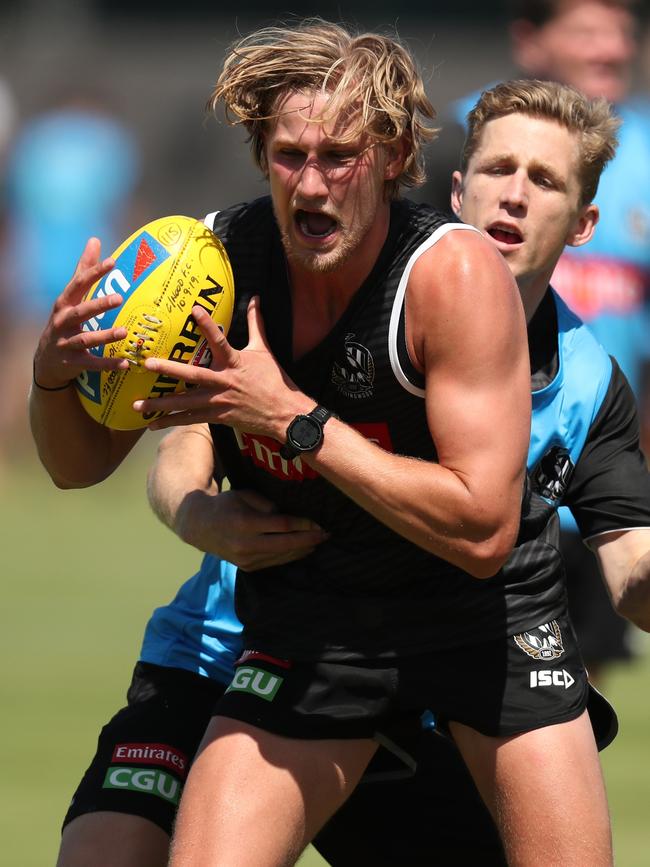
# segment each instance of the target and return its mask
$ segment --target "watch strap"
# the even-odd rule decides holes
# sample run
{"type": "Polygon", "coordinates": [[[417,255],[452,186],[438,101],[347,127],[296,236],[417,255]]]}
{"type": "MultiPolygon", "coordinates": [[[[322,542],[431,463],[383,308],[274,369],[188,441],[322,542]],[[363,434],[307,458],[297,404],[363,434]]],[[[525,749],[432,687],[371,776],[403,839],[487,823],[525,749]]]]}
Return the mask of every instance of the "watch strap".
{"type": "Polygon", "coordinates": [[[322,427],[333,415],[331,411],[321,405],[317,405],[308,415],[318,421],[322,427]]]}

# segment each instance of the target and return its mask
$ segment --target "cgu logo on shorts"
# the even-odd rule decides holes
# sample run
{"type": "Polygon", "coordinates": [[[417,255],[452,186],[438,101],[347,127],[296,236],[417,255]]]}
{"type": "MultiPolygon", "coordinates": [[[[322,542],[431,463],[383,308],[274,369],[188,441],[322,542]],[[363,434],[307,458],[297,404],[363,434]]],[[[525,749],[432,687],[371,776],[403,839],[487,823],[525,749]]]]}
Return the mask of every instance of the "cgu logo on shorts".
{"type": "Polygon", "coordinates": [[[108,769],[103,785],[104,789],[119,789],[139,792],[155,795],[175,805],[179,803],[181,791],[181,783],[171,775],[160,770],[130,767],[113,766],[108,769]]]}
{"type": "Polygon", "coordinates": [[[267,701],[272,701],[281,685],[283,683],[283,679],[264,670],[250,666],[241,666],[238,667],[231,683],[226,692],[235,691],[245,692],[260,697],[267,701]]]}
{"type": "Polygon", "coordinates": [[[552,670],[530,671],[530,688],[549,686],[562,686],[567,689],[574,684],[575,680],[566,670],[552,670]]]}

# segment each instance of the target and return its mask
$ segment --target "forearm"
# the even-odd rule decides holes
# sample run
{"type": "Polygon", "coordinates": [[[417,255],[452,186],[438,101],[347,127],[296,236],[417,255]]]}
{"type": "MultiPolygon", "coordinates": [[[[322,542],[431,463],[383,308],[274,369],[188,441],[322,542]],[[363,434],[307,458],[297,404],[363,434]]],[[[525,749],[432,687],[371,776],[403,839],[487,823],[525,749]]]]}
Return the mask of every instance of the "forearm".
{"type": "Polygon", "coordinates": [[[306,556],[327,538],[319,526],[307,519],[278,513],[272,502],[252,491],[221,491],[214,477],[215,456],[208,426],[195,425],[174,430],[161,441],[156,462],[149,475],[148,490],[151,506],[159,518],[184,541],[202,551],[229,561],[247,571],[253,571],[289,562],[306,556]]]}
{"type": "Polygon", "coordinates": [[[615,601],[615,606],[618,613],[631,621],[642,630],[650,633],[650,551],[637,560],[630,571],[615,601]]]}
{"type": "Polygon", "coordinates": [[[509,484],[504,486],[503,479],[495,480],[494,487],[483,477],[479,485],[466,476],[436,463],[389,453],[364,438],[350,427],[335,419],[327,422],[324,441],[318,451],[305,459],[312,467],[370,514],[413,543],[451,562],[478,578],[488,577],[496,573],[508,557],[517,535],[520,515],[523,475],[514,475],[509,484]],[[494,490],[502,491],[502,496],[493,496],[494,490]]]}
{"type": "Polygon", "coordinates": [[[44,391],[33,385],[29,397],[29,413],[31,429],[40,459],[55,484],[61,488],[78,488],[91,486],[108,477],[119,464],[141,435],[141,431],[133,432],[114,432],[95,422],[83,409],[73,386],[61,391],[44,391]]]}
{"type": "Polygon", "coordinates": [[[650,529],[632,529],[625,531],[618,531],[609,533],[590,539],[588,543],[595,553],[607,588],[617,612],[645,631],[650,631],[650,529]]]}
{"type": "Polygon", "coordinates": [[[155,462],[148,475],[147,490],[151,507],[158,518],[184,541],[203,551],[209,550],[209,541],[214,535],[214,499],[220,492],[213,476],[214,466],[214,455],[211,441],[207,427],[198,425],[174,430],[160,441],[155,462]]]}

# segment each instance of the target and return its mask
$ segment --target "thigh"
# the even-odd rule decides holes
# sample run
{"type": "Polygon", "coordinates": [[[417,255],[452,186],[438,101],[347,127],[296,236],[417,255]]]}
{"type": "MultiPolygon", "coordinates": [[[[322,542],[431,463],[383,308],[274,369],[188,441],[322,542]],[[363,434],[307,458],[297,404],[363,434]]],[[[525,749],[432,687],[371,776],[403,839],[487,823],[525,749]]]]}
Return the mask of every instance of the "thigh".
{"type": "Polygon", "coordinates": [[[589,716],[585,710],[578,718],[508,737],[489,737],[461,723],[449,723],[453,735],[484,799],[491,811],[500,830],[509,863],[513,867],[534,867],[542,862],[549,867],[609,867],[612,863],[611,833],[603,778],[589,716]]]}
{"type": "Polygon", "coordinates": [[[294,864],[305,847],[325,822],[353,790],[376,748],[376,744],[370,739],[295,739],[269,732],[239,720],[216,716],[211,723],[188,778],[178,816],[170,864],[179,867],[205,867],[217,863],[222,867],[277,867],[294,864]]]}
{"type": "Polygon", "coordinates": [[[164,867],[168,864],[170,838],[168,833],[149,820],[136,815],[114,812],[96,812],[79,815],[64,828],[56,867],[164,867]]]}
{"type": "Polygon", "coordinates": [[[537,865],[543,851],[545,863],[556,865],[604,865],[611,856],[607,807],[595,736],[604,747],[616,733],[616,717],[611,707],[591,690],[570,623],[565,615],[499,641],[463,648],[433,659],[430,700],[441,730],[451,730],[483,798],[498,825],[510,864],[537,865]],[[590,716],[592,705],[597,712],[590,716]]]}
{"type": "Polygon", "coordinates": [[[212,708],[223,687],[197,675],[178,670],[140,664],[136,668],[128,696],[129,704],[120,710],[101,731],[96,752],[75,793],[64,821],[60,867],[82,864],[86,867],[101,867],[107,854],[101,842],[119,827],[120,853],[112,863],[116,865],[138,864],[136,854],[152,845],[157,852],[164,843],[167,848],[183,785],[192,759],[210,719],[212,708]]]}

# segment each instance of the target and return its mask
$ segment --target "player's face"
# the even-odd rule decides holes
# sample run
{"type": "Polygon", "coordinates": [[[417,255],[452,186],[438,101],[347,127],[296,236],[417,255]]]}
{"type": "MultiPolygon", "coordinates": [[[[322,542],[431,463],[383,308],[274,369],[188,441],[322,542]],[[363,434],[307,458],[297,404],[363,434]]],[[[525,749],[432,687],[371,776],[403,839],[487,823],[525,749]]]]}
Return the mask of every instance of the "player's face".
{"type": "Polygon", "coordinates": [[[519,61],[527,73],[539,78],[554,79],[573,86],[591,98],[602,96],[611,102],[617,102],[624,98],[630,85],[631,66],[636,50],[633,15],[627,10],[598,0],[566,0],[557,16],[541,27],[527,32],[519,45],[519,61]]]}
{"type": "Polygon", "coordinates": [[[580,246],[591,237],[599,213],[594,205],[580,207],[581,188],[578,174],[579,150],[575,135],[554,121],[514,114],[489,121],[484,127],[476,150],[469,162],[465,175],[453,174],[452,208],[464,221],[477,227],[492,239],[506,260],[521,289],[534,288],[544,292],[556,263],[565,245],[580,246]]]}
{"type": "Polygon", "coordinates": [[[366,137],[343,143],[341,137],[345,129],[345,117],[323,122],[320,114],[327,105],[327,96],[320,94],[293,93],[282,102],[278,119],[265,135],[265,152],[275,214],[289,261],[311,272],[328,273],[340,268],[356,253],[378,255],[387,230],[389,209],[384,194],[386,181],[396,176],[396,163],[386,147],[371,144],[366,137]]]}

